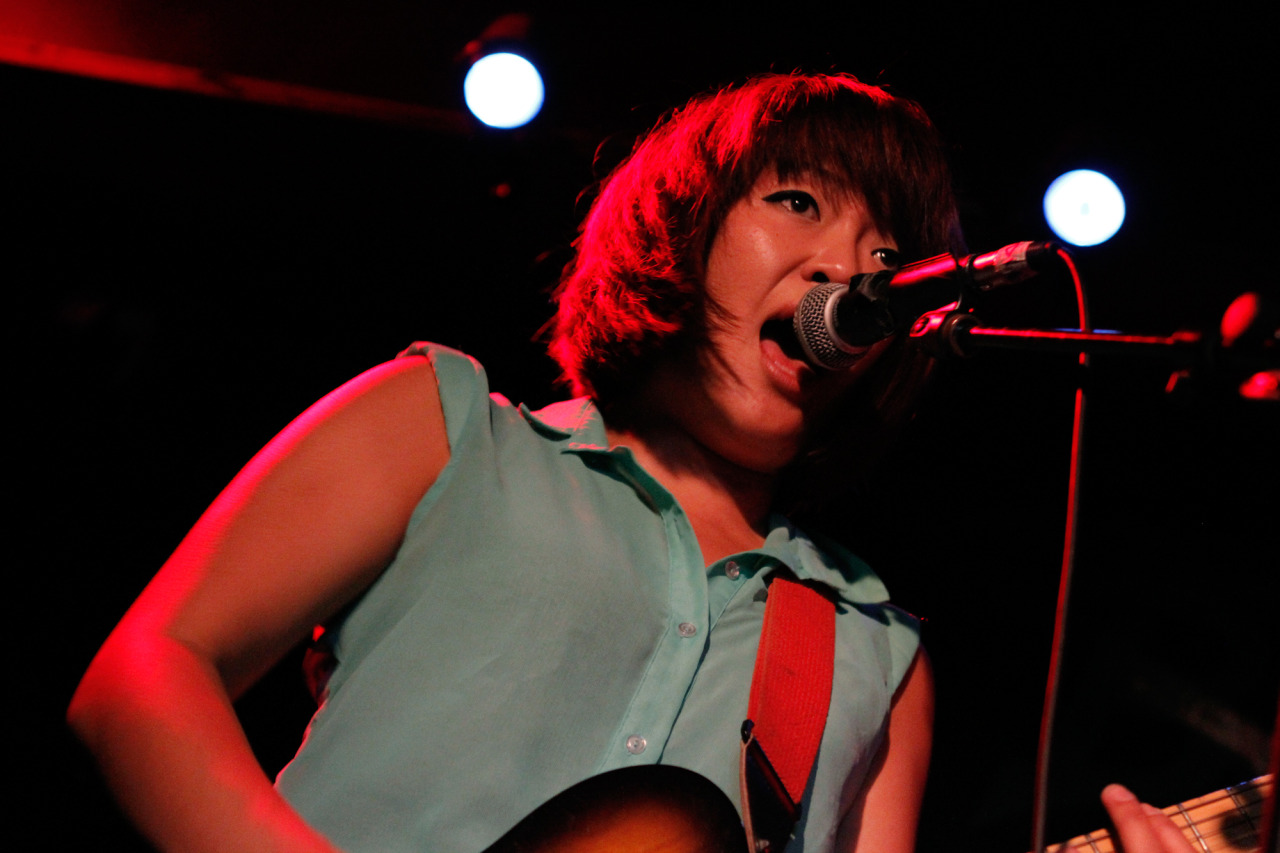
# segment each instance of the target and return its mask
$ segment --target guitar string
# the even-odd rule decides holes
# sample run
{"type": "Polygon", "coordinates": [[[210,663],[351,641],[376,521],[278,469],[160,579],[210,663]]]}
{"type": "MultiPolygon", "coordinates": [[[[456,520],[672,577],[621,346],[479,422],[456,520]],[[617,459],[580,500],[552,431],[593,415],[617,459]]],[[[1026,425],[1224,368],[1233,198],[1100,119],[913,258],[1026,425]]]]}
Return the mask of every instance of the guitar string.
{"type": "Polygon", "coordinates": [[[1237,799],[1242,796],[1257,795],[1258,800],[1265,799],[1269,794],[1273,784],[1273,779],[1271,775],[1267,774],[1237,785],[1231,786],[1187,801],[1181,804],[1190,808],[1206,803],[1213,803],[1225,798],[1237,799]]]}
{"type": "MultiPolygon", "coordinates": [[[[1256,847],[1241,847],[1240,844],[1253,845],[1259,840],[1256,833],[1251,827],[1248,833],[1234,834],[1228,838],[1226,832],[1221,829],[1206,833],[1198,833],[1195,825],[1178,827],[1190,843],[1196,844],[1209,853],[1216,851],[1236,850],[1240,851],[1256,850],[1256,847]],[[1227,837],[1226,842],[1219,846],[1219,841],[1227,837]]],[[[1116,848],[1110,834],[1105,830],[1099,830],[1049,848],[1050,853],[1068,853],[1087,850],[1091,853],[1116,853],[1116,848]]]]}
{"type": "Polygon", "coordinates": [[[1260,834],[1259,822],[1264,802],[1272,798],[1272,776],[1259,777],[1251,783],[1245,783],[1227,789],[1228,793],[1248,822],[1251,831],[1255,837],[1260,834]],[[1244,801],[1243,797],[1252,795],[1256,795],[1254,799],[1244,801]]]}
{"type": "Polygon", "coordinates": [[[1082,851],[1087,850],[1093,853],[1117,853],[1109,834],[1104,830],[1098,830],[1088,834],[1050,848],[1049,853],[1069,853],[1073,851],[1082,851]]]}
{"type": "Polygon", "coordinates": [[[1255,817],[1259,815],[1262,803],[1270,792],[1270,781],[1265,776],[1259,780],[1219,791],[1161,810],[1172,817],[1183,811],[1196,814],[1194,820],[1202,821],[1230,811],[1237,811],[1247,817],[1255,817]],[[1245,800],[1240,795],[1248,795],[1256,793],[1257,797],[1245,800]],[[1199,813],[1209,810],[1204,814],[1199,813]]]}
{"type": "Polygon", "coordinates": [[[1190,814],[1184,806],[1180,804],[1173,807],[1179,815],[1183,817],[1186,821],[1186,826],[1183,830],[1183,834],[1188,836],[1188,840],[1192,841],[1200,846],[1205,853],[1213,853],[1207,845],[1203,836],[1199,830],[1197,825],[1200,821],[1192,818],[1190,814]]]}
{"type": "Polygon", "coordinates": [[[1214,827],[1214,831],[1208,837],[1218,837],[1230,831],[1240,841],[1258,842],[1259,824],[1264,802],[1269,795],[1270,783],[1253,786],[1241,786],[1221,792],[1221,796],[1203,799],[1198,803],[1193,801],[1182,805],[1190,807],[1186,810],[1194,816],[1191,825],[1196,834],[1200,835],[1198,827],[1204,826],[1207,821],[1217,817],[1223,818],[1214,827]],[[1230,816],[1239,819],[1234,825],[1228,826],[1230,816]]]}

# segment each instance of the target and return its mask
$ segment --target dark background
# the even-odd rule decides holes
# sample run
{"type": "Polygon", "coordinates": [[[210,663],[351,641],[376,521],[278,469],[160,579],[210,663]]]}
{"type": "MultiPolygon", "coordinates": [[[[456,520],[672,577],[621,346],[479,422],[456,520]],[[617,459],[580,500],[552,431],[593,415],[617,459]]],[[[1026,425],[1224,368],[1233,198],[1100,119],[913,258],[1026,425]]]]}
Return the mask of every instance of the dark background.
{"type": "MultiPolygon", "coordinates": [[[[138,848],[60,721],[72,688],[98,643],[207,503],[252,453],[312,400],[417,338],[437,340],[479,356],[498,390],[535,405],[555,399],[554,373],[533,337],[549,312],[546,295],[573,237],[598,143],[606,166],[662,111],[709,87],[769,69],[846,70],[923,102],[950,142],[969,243],[976,251],[1049,236],[1038,207],[1044,186],[1064,169],[1089,166],[1109,172],[1128,193],[1129,219],[1111,243],[1077,252],[1098,326],[1141,332],[1212,328],[1231,298],[1245,290],[1277,291],[1264,251],[1273,245],[1275,165],[1259,102],[1275,85],[1259,22],[1231,3],[1180,18],[1132,11],[897,4],[892,10],[786,5],[753,15],[739,4],[676,7],[526,3],[550,92],[543,116],[518,133],[423,128],[128,85],[0,63],[0,270],[15,307],[6,313],[13,483],[9,694],[20,792],[14,812],[38,828],[34,849],[138,848]]],[[[1102,825],[1095,792],[1116,779],[1163,805],[1243,780],[1265,769],[1280,676],[1275,627],[1277,406],[1235,400],[1228,379],[1205,376],[1185,396],[1162,393],[1169,368],[1155,361],[1098,358],[1092,378],[1078,560],[1048,834],[1058,839],[1102,825]]],[[[875,564],[901,603],[922,616],[937,671],[939,726],[921,849],[1027,850],[1035,744],[1060,562],[1073,387],[1071,357],[990,353],[944,368],[933,396],[885,467],[875,502],[844,533],[875,564]]],[[[507,7],[397,2],[61,2],[0,10],[0,35],[456,111],[461,47],[507,7]]],[[[256,749],[271,770],[287,760],[306,722],[307,701],[292,657],[240,704],[256,749]]],[[[1049,275],[1003,297],[991,310],[1017,324],[1068,324],[1074,315],[1068,281],[1049,275]]]]}

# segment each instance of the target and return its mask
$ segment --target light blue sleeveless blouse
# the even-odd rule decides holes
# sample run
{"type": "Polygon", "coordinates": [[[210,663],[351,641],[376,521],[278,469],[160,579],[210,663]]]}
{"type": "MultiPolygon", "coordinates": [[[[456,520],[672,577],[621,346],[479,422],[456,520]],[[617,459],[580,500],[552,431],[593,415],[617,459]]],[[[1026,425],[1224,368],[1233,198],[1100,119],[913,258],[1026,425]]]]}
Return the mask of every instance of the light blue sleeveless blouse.
{"type": "Polygon", "coordinates": [[[486,375],[476,361],[443,347],[429,347],[444,407],[452,460],[415,510],[395,560],[333,631],[339,665],[296,757],[280,774],[276,785],[308,821],[346,851],[478,853],[554,794],[596,773],[639,764],[673,764],[701,772],[737,804],[737,750],[764,611],[765,575],[780,565],[838,592],[836,671],[829,719],[791,851],[829,851],[883,737],[892,695],[917,652],[916,620],[887,604],[885,587],[864,563],[834,543],[811,538],[776,516],[763,547],[704,566],[692,528],[676,501],[621,448],[610,451],[598,410],[586,398],[563,402],[534,413],[489,393],[486,375]]]}

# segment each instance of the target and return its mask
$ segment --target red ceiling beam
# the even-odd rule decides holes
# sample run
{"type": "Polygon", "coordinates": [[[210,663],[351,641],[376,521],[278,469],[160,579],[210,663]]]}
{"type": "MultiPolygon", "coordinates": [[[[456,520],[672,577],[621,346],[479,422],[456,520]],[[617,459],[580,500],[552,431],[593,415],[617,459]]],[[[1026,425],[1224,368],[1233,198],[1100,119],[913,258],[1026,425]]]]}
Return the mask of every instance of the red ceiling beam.
{"type": "Polygon", "coordinates": [[[419,127],[437,132],[464,133],[472,129],[471,121],[461,112],[291,84],[54,44],[23,38],[0,35],[0,62],[25,67],[159,89],[179,91],[202,95],[419,127]]]}

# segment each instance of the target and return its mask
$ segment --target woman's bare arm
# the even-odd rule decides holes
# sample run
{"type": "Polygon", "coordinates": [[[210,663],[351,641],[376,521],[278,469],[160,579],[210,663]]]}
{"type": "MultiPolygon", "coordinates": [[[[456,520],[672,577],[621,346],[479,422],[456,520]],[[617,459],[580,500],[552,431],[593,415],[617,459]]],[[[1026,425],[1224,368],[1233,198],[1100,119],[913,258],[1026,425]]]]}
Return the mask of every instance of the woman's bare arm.
{"type": "Polygon", "coordinates": [[[922,647],[894,697],[889,724],[889,731],[859,799],[842,826],[837,848],[855,853],[909,853],[913,851],[931,752],[934,699],[932,670],[927,656],[922,647]]]}
{"type": "Polygon", "coordinates": [[[327,842],[303,823],[275,791],[251,751],[230,703],[304,635],[373,582],[395,553],[413,509],[448,460],[448,445],[434,375],[426,358],[407,358],[372,369],[316,403],[256,455],[206,512],[114,630],[86,672],[68,711],[68,721],[94,754],[116,796],[135,822],[161,849],[225,851],[331,850],[327,842]]]}

